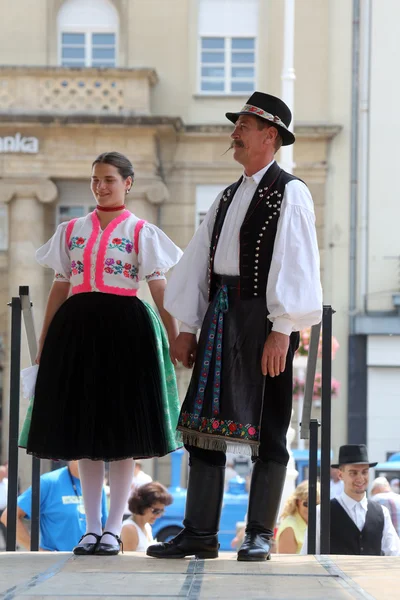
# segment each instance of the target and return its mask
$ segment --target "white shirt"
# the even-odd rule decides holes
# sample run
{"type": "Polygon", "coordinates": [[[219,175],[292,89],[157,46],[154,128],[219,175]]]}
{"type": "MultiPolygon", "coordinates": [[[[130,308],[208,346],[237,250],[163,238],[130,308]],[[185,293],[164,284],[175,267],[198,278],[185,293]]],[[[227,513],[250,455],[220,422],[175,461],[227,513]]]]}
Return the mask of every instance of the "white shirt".
{"type": "Polygon", "coordinates": [[[73,294],[85,292],[99,292],[131,296],[136,295],[141,280],[165,279],[165,273],[178,262],[182,254],[181,250],[156,226],[145,222],[126,210],[112,221],[102,230],[96,210],[85,216],[59,225],[55,233],[49,241],[36,251],[36,258],[39,264],[55,269],[55,281],[71,282],[73,294]]]}
{"type": "Polygon", "coordinates": [[[146,523],[145,526],[146,533],[144,533],[137,523],[134,521],[132,517],[127,518],[122,524],[122,528],[127,527],[135,527],[137,531],[138,535],[138,545],[135,551],[138,552],[145,552],[150,545],[154,543],[154,540],[152,536],[152,529],[149,523],[146,523]]]}
{"type": "MultiPolygon", "coordinates": [[[[357,501],[351,498],[344,492],[336,499],[361,532],[364,527],[368,506],[367,496],[365,494],[361,501],[357,501]]],[[[389,512],[386,508],[382,506],[384,517],[384,526],[382,536],[382,543],[381,548],[385,556],[400,556],[400,540],[393,526],[389,512]]],[[[317,507],[316,532],[316,554],[320,554],[320,504],[317,507]]],[[[307,528],[304,541],[300,554],[307,555],[308,539],[308,530],[307,528]]]]}
{"type": "MultiPolygon", "coordinates": [[[[305,184],[298,180],[292,180],[286,186],[282,201],[272,259],[267,283],[266,298],[269,313],[268,317],[273,324],[272,330],[289,335],[293,331],[298,331],[320,322],[322,314],[322,294],[320,280],[320,268],[313,202],[309,191],[305,184]]],[[[165,308],[183,323],[181,330],[195,333],[201,326],[209,303],[207,273],[212,232],[217,208],[224,192],[220,192],[170,277],[165,296],[165,308]]],[[[239,276],[240,229],[252,199],[262,178],[274,161],[250,177],[244,176],[229,207],[221,232],[214,260],[214,271],[219,274],[239,276]]]]}
{"type": "Polygon", "coordinates": [[[3,478],[3,479],[0,483],[0,511],[4,510],[5,509],[7,505],[8,485],[8,480],[7,478],[3,478]]]}

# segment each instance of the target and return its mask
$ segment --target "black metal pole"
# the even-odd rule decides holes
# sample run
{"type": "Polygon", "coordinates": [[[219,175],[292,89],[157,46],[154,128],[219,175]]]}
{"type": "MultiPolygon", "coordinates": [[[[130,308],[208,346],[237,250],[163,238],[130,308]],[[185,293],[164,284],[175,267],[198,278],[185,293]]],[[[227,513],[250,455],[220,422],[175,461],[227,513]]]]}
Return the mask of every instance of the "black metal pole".
{"type": "Polygon", "coordinates": [[[32,486],[31,509],[31,545],[30,547],[31,551],[38,551],[39,549],[40,514],[40,459],[32,456],[32,486]]]}
{"type": "Polygon", "coordinates": [[[311,419],[310,424],[309,460],[309,479],[308,502],[308,527],[307,550],[308,554],[316,554],[316,516],[317,482],[318,460],[318,431],[320,424],[317,419],[311,419]]]}
{"type": "MultiPolygon", "coordinates": [[[[31,545],[30,550],[37,551],[39,547],[40,513],[40,460],[32,456],[32,485],[31,508],[31,545]]],[[[30,355],[31,364],[34,365],[37,353],[37,343],[33,317],[32,306],[29,295],[29,286],[19,286],[19,293],[22,312],[30,355]]]]}
{"type": "Polygon", "coordinates": [[[12,312],[11,317],[11,350],[10,373],[9,427],[9,440],[8,461],[9,465],[8,480],[7,519],[7,528],[6,551],[15,551],[16,547],[16,531],[17,509],[18,483],[18,446],[19,424],[20,383],[21,341],[21,303],[19,297],[13,297],[10,304],[12,312]]]}
{"type": "Polygon", "coordinates": [[[332,316],[333,312],[331,306],[323,306],[322,333],[322,383],[321,406],[321,517],[320,548],[321,554],[330,554],[330,474],[331,452],[331,389],[332,367],[332,316]]]}

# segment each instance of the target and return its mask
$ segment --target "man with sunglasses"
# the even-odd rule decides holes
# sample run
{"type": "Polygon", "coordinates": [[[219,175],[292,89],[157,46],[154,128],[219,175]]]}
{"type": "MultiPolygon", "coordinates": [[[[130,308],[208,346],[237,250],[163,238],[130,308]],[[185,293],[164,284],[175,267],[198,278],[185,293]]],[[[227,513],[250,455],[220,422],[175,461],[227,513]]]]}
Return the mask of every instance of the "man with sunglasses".
{"type": "MultiPolygon", "coordinates": [[[[344,485],[344,491],[336,498],[330,500],[331,515],[330,548],[331,554],[344,555],[373,555],[400,556],[400,540],[393,526],[389,512],[387,508],[368,500],[366,494],[369,481],[369,469],[376,466],[377,462],[369,463],[367,449],[365,445],[345,445],[340,447],[338,463],[331,466],[339,470],[339,475],[344,485]]],[[[320,507],[317,507],[316,555],[320,553],[320,507]]],[[[307,554],[307,531],[301,554],[307,554]]]]}

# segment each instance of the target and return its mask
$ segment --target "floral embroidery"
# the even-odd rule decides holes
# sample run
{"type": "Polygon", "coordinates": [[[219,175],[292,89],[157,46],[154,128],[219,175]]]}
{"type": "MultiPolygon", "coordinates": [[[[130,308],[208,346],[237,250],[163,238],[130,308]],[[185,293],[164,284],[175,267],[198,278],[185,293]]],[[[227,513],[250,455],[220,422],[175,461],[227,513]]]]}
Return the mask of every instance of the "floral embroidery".
{"type": "Polygon", "coordinates": [[[186,412],[182,412],[179,418],[178,425],[187,429],[192,429],[204,434],[216,434],[232,438],[238,438],[251,441],[259,441],[259,427],[249,424],[240,424],[230,420],[223,420],[216,418],[208,418],[194,415],[194,414],[186,412]]]}
{"type": "Polygon", "coordinates": [[[72,237],[68,245],[69,249],[71,250],[76,248],[81,249],[85,248],[86,238],[77,236],[73,236],[75,237],[72,237]]]}
{"type": "Polygon", "coordinates": [[[138,269],[136,266],[129,263],[124,263],[120,260],[115,260],[112,258],[106,258],[105,263],[104,272],[108,274],[121,275],[121,274],[128,278],[138,281],[138,269]]]}
{"type": "Polygon", "coordinates": [[[84,266],[82,262],[78,260],[79,261],[72,261],[71,264],[71,271],[72,275],[77,275],[83,273],[84,269],[84,266]]]}
{"type": "Polygon", "coordinates": [[[133,244],[129,239],[123,238],[113,238],[111,242],[109,244],[109,249],[117,249],[122,252],[125,252],[129,254],[132,252],[133,248],[133,244]]]}
{"type": "Polygon", "coordinates": [[[165,278],[165,272],[161,271],[155,271],[149,275],[145,276],[146,281],[148,281],[154,278],[165,278]]]}
{"type": "Polygon", "coordinates": [[[61,280],[65,281],[68,279],[61,273],[55,273],[55,277],[54,275],[55,280],[61,280]]]}

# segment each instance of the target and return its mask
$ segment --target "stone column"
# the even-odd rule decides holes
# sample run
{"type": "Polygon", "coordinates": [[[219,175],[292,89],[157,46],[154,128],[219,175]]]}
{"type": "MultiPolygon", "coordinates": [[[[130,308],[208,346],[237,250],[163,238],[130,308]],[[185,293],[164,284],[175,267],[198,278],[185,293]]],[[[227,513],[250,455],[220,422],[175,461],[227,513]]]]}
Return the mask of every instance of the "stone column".
{"type": "MultiPolygon", "coordinates": [[[[35,250],[45,242],[45,205],[54,201],[57,196],[57,188],[54,183],[47,179],[41,178],[17,179],[2,179],[0,183],[0,200],[9,204],[9,239],[8,262],[8,283],[9,297],[18,296],[20,285],[27,285],[30,289],[30,296],[33,303],[34,319],[38,337],[43,318],[47,294],[45,283],[45,269],[38,264],[35,259],[35,250]]],[[[6,349],[4,379],[3,418],[3,455],[7,457],[8,449],[8,425],[9,393],[10,319],[5,347],[6,349]]],[[[21,369],[30,365],[30,358],[25,333],[22,325],[21,369]]],[[[22,460],[20,473],[23,489],[30,481],[30,461],[22,460]]],[[[21,395],[20,412],[20,420],[24,418],[27,406],[25,399],[21,395]]]]}

